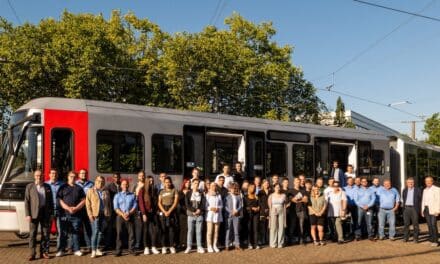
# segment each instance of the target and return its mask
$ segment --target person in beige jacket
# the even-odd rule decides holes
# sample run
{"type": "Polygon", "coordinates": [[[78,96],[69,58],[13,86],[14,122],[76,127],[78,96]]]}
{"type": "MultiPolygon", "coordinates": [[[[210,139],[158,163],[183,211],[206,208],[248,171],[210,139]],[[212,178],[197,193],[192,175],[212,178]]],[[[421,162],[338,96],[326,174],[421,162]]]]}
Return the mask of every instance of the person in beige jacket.
{"type": "Polygon", "coordinates": [[[431,243],[431,246],[436,247],[438,246],[438,236],[437,221],[437,217],[440,213],[440,188],[434,185],[434,178],[428,175],[425,179],[425,184],[426,188],[423,191],[421,213],[423,218],[424,216],[428,225],[429,233],[429,239],[431,243]]]}
{"type": "Polygon", "coordinates": [[[110,193],[104,188],[105,184],[105,179],[101,176],[96,176],[94,187],[89,189],[86,195],[86,204],[87,214],[89,218],[92,225],[92,230],[91,247],[92,251],[91,256],[93,258],[97,256],[102,256],[103,252],[98,248],[102,237],[103,232],[103,228],[105,225],[105,221],[107,221],[107,218],[111,216],[111,200],[110,193]]]}

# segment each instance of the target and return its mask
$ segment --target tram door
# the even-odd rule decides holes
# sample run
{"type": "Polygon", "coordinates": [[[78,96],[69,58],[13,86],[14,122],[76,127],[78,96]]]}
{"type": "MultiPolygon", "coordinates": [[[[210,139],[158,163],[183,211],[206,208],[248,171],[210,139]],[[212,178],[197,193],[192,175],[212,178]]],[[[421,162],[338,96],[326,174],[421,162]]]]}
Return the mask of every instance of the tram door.
{"type": "Polygon", "coordinates": [[[204,178],[205,174],[204,166],[205,160],[205,127],[201,126],[185,126],[184,129],[184,177],[191,178],[192,169],[196,167],[199,168],[201,173],[200,177],[204,178]]]}
{"type": "Polygon", "coordinates": [[[264,169],[265,161],[264,163],[265,151],[265,132],[258,132],[246,131],[246,164],[245,168],[248,179],[252,179],[256,176],[264,177],[265,167],[264,169]]]}

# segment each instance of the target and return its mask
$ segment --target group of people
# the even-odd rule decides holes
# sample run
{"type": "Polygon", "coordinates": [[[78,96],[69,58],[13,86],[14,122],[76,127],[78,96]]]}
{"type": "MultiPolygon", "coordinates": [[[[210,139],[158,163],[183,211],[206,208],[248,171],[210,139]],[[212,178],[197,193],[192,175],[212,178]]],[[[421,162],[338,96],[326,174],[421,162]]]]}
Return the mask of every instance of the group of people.
{"type": "Polygon", "coordinates": [[[143,170],[137,174],[137,182],[130,189],[130,182],[116,173],[107,185],[103,176],[97,176],[94,182],[88,181],[87,172],[84,168],[77,174],[73,171],[68,173],[66,183],[59,181],[56,169],[50,170],[48,181],[44,182],[44,177],[40,169],[34,172],[34,182],[27,185],[25,196],[25,214],[30,226],[29,246],[31,250],[29,260],[36,259],[36,238],[39,225],[41,230],[40,257],[49,259],[49,241],[51,226],[56,224],[57,234],[57,257],[61,257],[70,249],[75,256],[82,256],[80,241],[90,251],[92,258],[104,255],[106,251],[114,249],[114,256],[120,256],[125,245],[132,255],[143,249],[143,254],[176,253],[176,248],[190,254],[195,237],[196,252],[201,253],[212,253],[230,249],[241,250],[245,247],[255,249],[268,245],[272,248],[279,248],[296,243],[303,245],[310,242],[317,246],[324,246],[329,239],[340,244],[365,237],[373,241],[385,239],[385,224],[389,223],[388,238],[395,241],[395,221],[397,209],[402,206],[404,219],[404,243],[409,240],[409,227],[413,225],[413,241],[417,244],[419,233],[419,216],[425,217],[428,224],[430,241],[434,247],[438,244],[436,218],[440,212],[440,188],[434,186],[432,177],[425,177],[426,187],[423,191],[414,185],[414,178],[408,178],[401,196],[388,179],[384,179],[381,185],[379,178],[373,178],[371,187],[366,177],[356,177],[350,164],[345,173],[335,161],[326,186],[322,177],[313,182],[303,175],[293,178],[293,185],[288,178],[282,178],[276,174],[267,179],[256,176],[251,181],[242,170],[242,165],[238,162],[232,172],[230,165],[224,165],[223,171],[212,183],[209,178],[201,180],[199,168],[194,168],[190,178],[184,179],[180,189],[174,186],[171,178],[165,173],[159,174],[159,182],[155,184],[153,176],[146,176],[143,170]]]}

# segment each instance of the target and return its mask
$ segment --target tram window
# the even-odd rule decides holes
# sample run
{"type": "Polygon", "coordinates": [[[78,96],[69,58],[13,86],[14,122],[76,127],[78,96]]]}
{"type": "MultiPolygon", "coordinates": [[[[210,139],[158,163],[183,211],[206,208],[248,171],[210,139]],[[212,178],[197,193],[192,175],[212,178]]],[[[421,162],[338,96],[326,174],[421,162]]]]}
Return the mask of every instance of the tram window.
{"type": "Polygon", "coordinates": [[[313,146],[311,145],[293,145],[293,174],[295,177],[299,175],[300,174],[304,173],[307,178],[311,178],[314,176],[313,155],[313,146]]]}
{"type": "Polygon", "coordinates": [[[405,144],[405,157],[406,177],[413,177],[417,180],[416,184],[420,186],[421,182],[418,181],[417,172],[417,148],[412,145],[409,144],[405,144]]]}
{"type": "Polygon", "coordinates": [[[66,181],[67,173],[73,169],[73,132],[71,129],[63,128],[52,129],[51,138],[51,168],[57,169],[60,179],[61,180],[66,181]]]}
{"type": "Polygon", "coordinates": [[[157,174],[164,172],[167,173],[178,174],[182,173],[182,136],[170,135],[154,134],[152,137],[152,171],[157,174]]]}
{"type": "Polygon", "coordinates": [[[376,175],[383,175],[385,171],[384,166],[384,151],[380,150],[372,150],[372,161],[371,174],[376,175]]]}
{"type": "Polygon", "coordinates": [[[428,176],[429,173],[428,152],[426,149],[418,148],[417,151],[417,172],[420,182],[423,182],[424,177],[428,176]]]}
{"type": "Polygon", "coordinates": [[[99,130],[97,133],[97,140],[96,151],[97,171],[101,173],[109,173],[118,172],[130,174],[136,173],[144,168],[144,139],[142,133],[117,131],[99,130]]]}
{"type": "Polygon", "coordinates": [[[371,160],[370,156],[371,152],[371,146],[370,142],[359,142],[358,145],[358,174],[362,176],[367,176],[371,174],[371,170],[370,166],[371,160]]]}
{"type": "Polygon", "coordinates": [[[287,170],[286,164],[287,158],[287,148],[286,144],[282,143],[267,143],[266,146],[267,151],[266,152],[266,168],[267,176],[273,175],[274,174],[278,174],[281,176],[286,176],[287,170]]]}

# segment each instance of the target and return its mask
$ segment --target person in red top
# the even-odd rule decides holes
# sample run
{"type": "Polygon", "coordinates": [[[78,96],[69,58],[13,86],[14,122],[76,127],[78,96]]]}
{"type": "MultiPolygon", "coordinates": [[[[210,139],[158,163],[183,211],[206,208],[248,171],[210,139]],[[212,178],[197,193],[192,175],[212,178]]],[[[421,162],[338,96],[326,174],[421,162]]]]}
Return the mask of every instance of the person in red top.
{"type": "Polygon", "coordinates": [[[143,228],[144,252],[145,256],[150,254],[150,246],[152,254],[157,254],[161,253],[157,249],[157,240],[158,222],[156,213],[157,209],[155,205],[157,204],[157,198],[154,186],[154,181],[153,177],[148,175],[144,184],[144,187],[140,189],[137,197],[138,201],[138,205],[140,210],[142,214],[143,228]]]}

